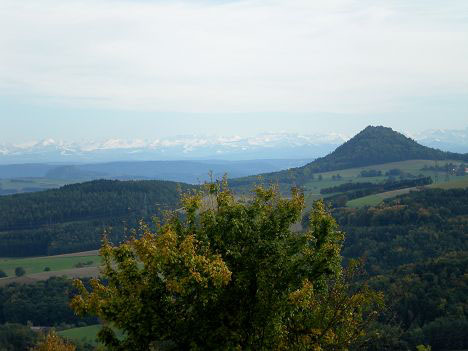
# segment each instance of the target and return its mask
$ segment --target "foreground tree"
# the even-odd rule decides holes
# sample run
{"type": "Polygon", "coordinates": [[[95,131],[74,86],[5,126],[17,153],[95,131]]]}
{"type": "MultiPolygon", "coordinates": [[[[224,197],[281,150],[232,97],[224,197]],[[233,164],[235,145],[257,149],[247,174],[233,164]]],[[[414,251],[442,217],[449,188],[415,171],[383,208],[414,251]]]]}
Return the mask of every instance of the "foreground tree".
{"type": "Polygon", "coordinates": [[[65,341],[58,335],[54,331],[50,331],[38,344],[32,351],[75,351],[76,347],[72,344],[65,341]]]}
{"type": "Polygon", "coordinates": [[[205,193],[183,197],[183,212],[172,213],[164,224],[153,231],[144,222],[132,239],[116,247],[105,241],[100,252],[103,258],[102,274],[106,284],[99,280],[92,280],[92,291],[88,292],[80,281],[75,282],[81,293],[72,300],[72,306],[77,313],[96,315],[106,323],[97,337],[111,350],[175,349],[180,350],[345,350],[363,336],[365,322],[381,301],[381,297],[364,286],[351,293],[341,266],[340,253],[343,237],[332,217],[326,212],[322,202],[315,203],[310,219],[310,226],[303,234],[290,229],[299,222],[304,208],[304,196],[294,189],[290,199],[282,198],[276,188],[256,188],[253,198],[248,201],[237,200],[224,184],[210,184],[205,193]],[[124,333],[119,339],[114,332],[115,327],[124,333]]]}

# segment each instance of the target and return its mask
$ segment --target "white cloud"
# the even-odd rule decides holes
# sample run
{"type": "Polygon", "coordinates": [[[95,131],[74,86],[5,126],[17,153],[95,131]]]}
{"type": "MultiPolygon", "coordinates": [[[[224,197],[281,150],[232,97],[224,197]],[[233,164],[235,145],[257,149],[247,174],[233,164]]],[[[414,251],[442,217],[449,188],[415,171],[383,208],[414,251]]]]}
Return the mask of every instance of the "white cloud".
{"type": "Polygon", "coordinates": [[[299,0],[213,2],[183,1],[38,0],[2,0],[0,7],[0,94],[26,96],[37,100],[70,105],[160,111],[199,112],[254,112],[263,111],[365,113],[397,109],[401,98],[468,92],[468,24],[462,16],[468,9],[466,0],[458,0],[413,2],[410,6],[407,1],[327,0],[321,1],[299,0]]]}

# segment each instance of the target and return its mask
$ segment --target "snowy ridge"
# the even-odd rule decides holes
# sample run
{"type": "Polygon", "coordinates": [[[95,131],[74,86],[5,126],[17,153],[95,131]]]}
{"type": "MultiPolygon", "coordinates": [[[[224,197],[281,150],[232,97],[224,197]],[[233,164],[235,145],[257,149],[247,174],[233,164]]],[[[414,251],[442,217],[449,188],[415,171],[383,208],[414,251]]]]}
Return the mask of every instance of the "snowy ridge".
{"type": "MultiPolygon", "coordinates": [[[[233,160],[267,158],[313,158],[324,156],[349,139],[349,136],[335,133],[323,134],[276,133],[270,132],[248,137],[236,136],[209,136],[185,135],[168,138],[142,139],[109,139],[101,141],[90,141],[70,142],[49,138],[38,141],[19,144],[0,144],[0,163],[39,162],[98,162],[118,160],[155,160],[215,158],[233,160]]],[[[445,151],[462,152],[468,152],[468,128],[461,130],[430,130],[416,134],[405,133],[423,145],[439,148],[445,151]]]]}
{"type": "Polygon", "coordinates": [[[290,133],[265,133],[251,137],[231,136],[204,136],[188,135],[162,139],[135,139],[131,140],[121,139],[111,139],[100,141],[67,142],[62,140],[55,140],[50,138],[38,141],[12,145],[0,145],[0,160],[15,162],[23,160],[29,162],[36,158],[41,161],[57,162],[64,161],[93,161],[114,160],[120,157],[121,160],[179,159],[211,157],[215,158],[225,156],[229,159],[262,158],[286,158],[317,157],[332,151],[335,147],[346,141],[349,137],[339,134],[317,135],[306,135],[290,133]]]}

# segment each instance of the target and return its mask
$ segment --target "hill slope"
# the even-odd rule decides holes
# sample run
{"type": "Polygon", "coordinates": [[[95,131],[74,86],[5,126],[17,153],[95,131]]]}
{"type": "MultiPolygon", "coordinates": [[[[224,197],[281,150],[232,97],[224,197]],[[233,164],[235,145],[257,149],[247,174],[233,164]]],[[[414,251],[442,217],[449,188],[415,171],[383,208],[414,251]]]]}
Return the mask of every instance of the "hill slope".
{"type": "Polygon", "coordinates": [[[22,164],[0,165],[0,195],[6,195],[18,193],[37,191],[60,187],[61,185],[100,179],[137,180],[165,180],[195,184],[199,184],[210,179],[210,171],[217,179],[228,173],[230,178],[243,177],[263,173],[279,171],[293,167],[298,167],[309,163],[313,158],[306,159],[261,159],[237,161],[214,160],[203,160],[191,161],[187,160],[161,161],[130,161],[84,164],[22,164]]]}
{"type": "Polygon", "coordinates": [[[368,126],[354,137],[339,147],[331,154],[305,166],[311,170],[324,171],[328,171],[392,162],[416,159],[436,160],[457,159],[467,158],[467,155],[446,152],[421,145],[400,133],[394,131],[390,128],[368,126]]]}
{"type": "MultiPolygon", "coordinates": [[[[468,154],[461,154],[446,152],[421,145],[415,141],[389,128],[380,126],[368,126],[354,137],[340,146],[333,152],[326,156],[318,159],[304,166],[284,171],[263,174],[262,176],[265,180],[288,184],[296,183],[301,184],[310,179],[312,174],[317,173],[341,170],[350,168],[367,166],[400,161],[421,159],[428,160],[459,160],[468,161],[468,154]]],[[[235,186],[251,184],[257,177],[247,177],[234,180],[230,183],[235,186]]]]}
{"type": "Polygon", "coordinates": [[[378,206],[355,209],[342,208],[332,212],[346,236],[342,253],[345,258],[365,258],[366,271],[370,276],[370,285],[384,292],[389,313],[389,318],[387,322],[394,323],[399,331],[392,336],[392,332],[384,336],[386,344],[376,345],[370,350],[415,350],[418,344],[431,345],[433,351],[446,350],[464,350],[468,348],[468,280],[466,276],[468,267],[468,188],[447,190],[437,189],[429,189],[413,192],[391,199],[386,200],[378,206]]]}
{"type": "Polygon", "coordinates": [[[186,184],[164,181],[121,181],[99,180],[79,184],[67,185],[59,189],[34,193],[5,196],[0,197],[0,256],[21,256],[44,255],[90,250],[99,248],[102,234],[105,228],[112,226],[111,239],[122,240],[126,227],[134,228],[140,219],[160,214],[163,209],[174,209],[179,204],[180,190],[185,191],[193,187],[186,184]]]}

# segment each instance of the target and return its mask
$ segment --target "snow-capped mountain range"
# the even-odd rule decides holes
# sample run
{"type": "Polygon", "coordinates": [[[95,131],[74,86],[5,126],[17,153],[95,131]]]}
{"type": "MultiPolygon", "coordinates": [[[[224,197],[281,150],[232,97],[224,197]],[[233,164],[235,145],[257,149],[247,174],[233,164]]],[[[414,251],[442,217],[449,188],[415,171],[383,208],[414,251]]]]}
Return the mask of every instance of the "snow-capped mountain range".
{"type": "Polygon", "coordinates": [[[422,133],[419,133],[412,136],[411,137],[423,145],[447,151],[462,153],[468,153],[468,127],[461,130],[444,130],[440,129],[428,130],[422,133]]]}
{"type": "MultiPolygon", "coordinates": [[[[210,159],[241,160],[254,159],[295,159],[306,158],[311,159],[327,155],[352,136],[333,133],[327,134],[268,133],[255,136],[247,137],[234,136],[230,137],[210,136],[180,136],[169,138],[148,140],[144,139],[125,140],[121,139],[111,139],[100,141],[67,142],[62,140],[47,139],[23,144],[0,144],[0,163],[62,162],[67,163],[119,161],[210,159]]],[[[431,130],[416,134],[404,133],[424,145],[454,152],[468,152],[468,128],[461,130],[431,130]]]]}
{"type": "Polygon", "coordinates": [[[339,145],[348,139],[348,136],[338,134],[320,135],[306,135],[286,133],[265,133],[251,137],[234,136],[230,137],[208,136],[179,136],[171,138],[149,140],[143,139],[126,140],[120,139],[111,139],[100,141],[67,142],[62,140],[46,139],[40,141],[15,145],[9,144],[0,144],[0,163],[37,162],[100,162],[120,160],[154,160],[215,159],[238,160],[266,158],[315,158],[331,152],[339,145]]]}

